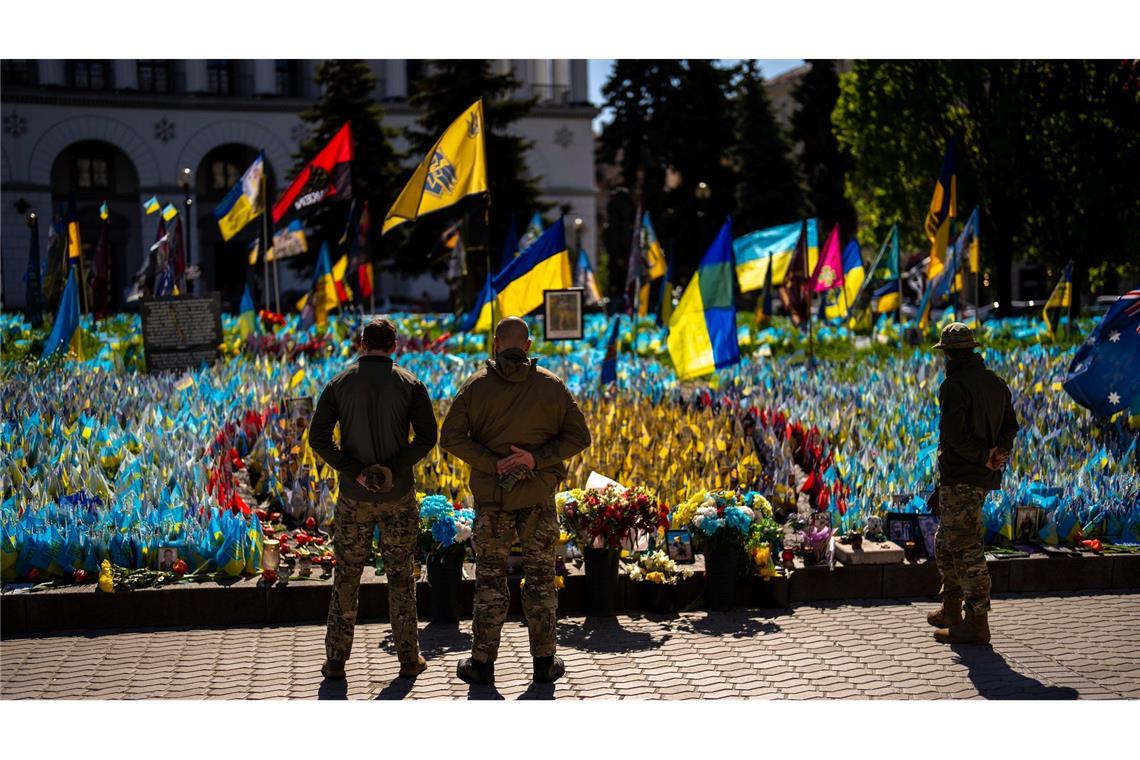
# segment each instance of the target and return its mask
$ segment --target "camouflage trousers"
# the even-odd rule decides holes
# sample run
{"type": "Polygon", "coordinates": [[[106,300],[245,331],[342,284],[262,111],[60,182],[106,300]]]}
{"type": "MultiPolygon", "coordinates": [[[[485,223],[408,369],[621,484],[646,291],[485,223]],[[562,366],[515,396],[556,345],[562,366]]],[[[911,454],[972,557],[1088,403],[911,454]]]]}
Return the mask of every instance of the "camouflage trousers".
{"type": "Polygon", "coordinates": [[[413,489],[397,502],[372,503],[340,496],[336,505],[333,542],[336,561],[326,635],[326,655],[329,659],[347,660],[351,651],[357,614],[360,579],[370,551],[375,525],[379,525],[381,550],[388,583],[389,613],[398,659],[403,666],[415,664],[419,657],[414,556],[419,522],[418,507],[413,489]]]}
{"type": "Polygon", "coordinates": [[[983,550],[982,533],[982,508],[986,494],[986,489],[963,484],[939,487],[940,521],[936,536],[935,554],[942,579],[941,597],[963,598],[968,609],[976,613],[988,613],[990,606],[991,581],[983,550]]]}
{"type": "Polygon", "coordinates": [[[472,538],[476,561],[476,587],[473,616],[473,659],[484,662],[494,662],[497,657],[502,627],[507,615],[510,597],[507,581],[507,560],[516,536],[524,551],[523,565],[526,582],[521,597],[528,624],[531,656],[536,657],[553,656],[556,651],[556,632],[555,547],[560,533],[555,505],[552,500],[545,504],[520,510],[482,509],[477,505],[472,538]]]}

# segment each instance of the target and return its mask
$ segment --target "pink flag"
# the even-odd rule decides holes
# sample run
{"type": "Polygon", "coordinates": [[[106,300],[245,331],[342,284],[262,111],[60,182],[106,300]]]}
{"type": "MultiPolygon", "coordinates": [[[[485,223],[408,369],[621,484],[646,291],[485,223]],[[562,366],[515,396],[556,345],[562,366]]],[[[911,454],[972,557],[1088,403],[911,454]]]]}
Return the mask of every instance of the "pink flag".
{"type": "Polygon", "coordinates": [[[839,228],[837,224],[832,230],[825,243],[811,281],[813,292],[817,293],[822,292],[835,288],[841,288],[844,284],[842,261],[839,239],[839,228]]]}

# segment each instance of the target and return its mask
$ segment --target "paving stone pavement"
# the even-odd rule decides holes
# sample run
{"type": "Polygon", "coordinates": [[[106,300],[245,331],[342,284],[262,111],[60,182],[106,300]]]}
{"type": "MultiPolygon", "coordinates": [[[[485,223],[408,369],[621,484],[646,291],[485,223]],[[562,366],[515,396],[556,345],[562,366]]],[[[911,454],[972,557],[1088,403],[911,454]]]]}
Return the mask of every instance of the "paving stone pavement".
{"type": "Polygon", "coordinates": [[[803,604],[784,611],[760,610],[601,619],[573,617],[559,621],[558,638],[568,675],[554,685],[531,684],[526,630],[517,619],[506,623],[495,687],[470,687],[454,678],[455,665],[470,652],[470,620],[451,626],[421,624],[421,642],[430,669],[416,680],[400,679],[387,624],[373,621],[358,626],[347,682],[324,681],[318,670],[323,659],[323,625],[291,625],[257,628],[99,630],[7,639],[0,643],[0,697],[7,699],[165,698],[174,699],[432,699],[624,699],[855,698],[920,699],[975,698],[1006,699],[1140,698],[1140,592],[1078,592],[1049,596],[1010,595],[996,598],[992,615],[993,647],[945,646],[934,642],[924,614],[934,606],[928,599],[803,604]]]}

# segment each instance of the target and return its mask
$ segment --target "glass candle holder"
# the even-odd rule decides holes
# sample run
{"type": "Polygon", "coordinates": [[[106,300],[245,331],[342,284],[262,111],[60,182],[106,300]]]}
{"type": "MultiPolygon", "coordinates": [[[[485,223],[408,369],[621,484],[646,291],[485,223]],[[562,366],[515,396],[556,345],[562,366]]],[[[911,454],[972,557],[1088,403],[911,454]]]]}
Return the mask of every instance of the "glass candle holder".
{"type": "Polygon", "coordinates": [[[280,542],[272,539],[266,539],[263,543],[263,556],[262,554],[263,569],[277,571],[279,567],[281,555],[280,554],[280,542]]]}

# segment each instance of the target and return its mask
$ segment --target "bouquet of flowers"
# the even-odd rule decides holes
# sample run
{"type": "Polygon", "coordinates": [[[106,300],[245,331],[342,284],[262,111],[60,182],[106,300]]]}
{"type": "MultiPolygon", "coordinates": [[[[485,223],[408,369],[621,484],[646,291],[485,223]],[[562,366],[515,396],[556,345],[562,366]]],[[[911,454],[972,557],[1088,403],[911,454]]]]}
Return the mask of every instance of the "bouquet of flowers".
{"type": "Polygon", "coordinates": [[[419,541],[421,549],[428,555],[458,547],[456,551],[465,549],[465,544],[471,537],[474,518],[474,510],[459,508],[443,495],[434,494],[420,497],[420,526],[419,541]]]}
{"type": "Polygon", "coordinates": [[[767,523],[771,521],[772,510],[767,500],[757,492],[751,491],[742,494],[734,491],[709,491],[698,493],[672,511],[670,521],[673,529],[688,528],[708,544],[728,544],[743,547],[751,536],[754,524],[761,519],[764,532],[768,530],[767,523]]]}
{"type": "Polygon", "coordinates": [[[653,493],[641,487],[624,488],[610,484],[603,489],[565,492],[555,498],[563,524],[579,547],[621,549],[624,542],[634,542],[641,536],[657,535],[658,530],[668,526],[667,507],[659,501],[653,493]]]}
{"type": "Polygon", "coordinates": [[[623,561],[621,569],[633,582],[646,582],[655,584],[674,585],[681,579],[691,577],[692,571],[687,568],[679,568],[666,552],[661,550],[641,554],[631,561],[623,561]]]}

